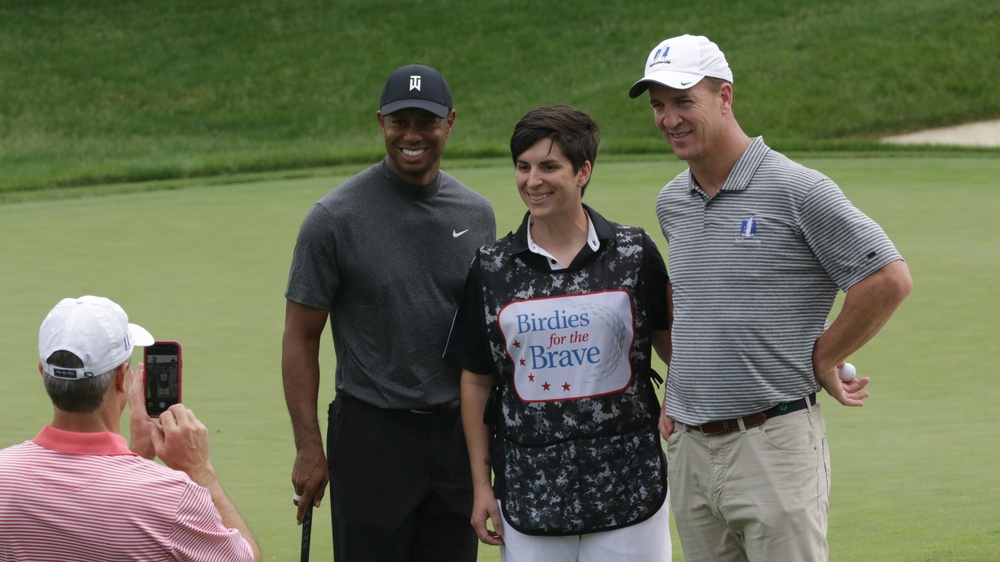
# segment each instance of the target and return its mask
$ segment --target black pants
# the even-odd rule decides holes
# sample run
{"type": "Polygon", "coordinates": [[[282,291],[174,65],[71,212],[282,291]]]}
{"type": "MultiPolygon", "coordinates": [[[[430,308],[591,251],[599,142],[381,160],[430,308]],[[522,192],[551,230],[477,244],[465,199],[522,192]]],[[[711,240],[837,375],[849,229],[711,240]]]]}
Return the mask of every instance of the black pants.
{"type": "Polygon", "coordinates": [[[407,410],[383,410],[342,394],[336,397],[329,409],[327,448],[329,462],[334,554],[335,562],[475,562],[478,550],[477,538],[470,524],[473,497],[469,462],[459,409],[418,414],[407,410]]]}

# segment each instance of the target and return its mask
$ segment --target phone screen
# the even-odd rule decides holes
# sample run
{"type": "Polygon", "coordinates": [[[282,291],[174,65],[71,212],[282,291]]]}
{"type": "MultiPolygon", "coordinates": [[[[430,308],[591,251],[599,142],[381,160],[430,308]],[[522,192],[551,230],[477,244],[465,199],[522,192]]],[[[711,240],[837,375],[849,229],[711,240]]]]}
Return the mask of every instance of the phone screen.
{"type": "Polygon", "coordinates": [[[152,417],[158,417],[171,406],[181,402],[181,373],[182,369],[181,348],[180,343],[173,341],[157,341],[152,345],[144,348],[145,382],[145,397],[147,414],[152,417]]]}

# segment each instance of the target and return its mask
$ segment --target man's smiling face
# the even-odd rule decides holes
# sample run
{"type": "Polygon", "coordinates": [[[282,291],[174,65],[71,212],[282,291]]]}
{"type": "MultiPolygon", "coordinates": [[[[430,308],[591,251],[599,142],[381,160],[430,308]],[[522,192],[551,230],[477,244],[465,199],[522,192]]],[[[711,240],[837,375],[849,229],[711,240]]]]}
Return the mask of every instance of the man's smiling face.
{"type": "Polygon", "coordinates": [[[447,139],[455,120],[455,113],[453,109],[446,118],[440,118],[425,109],[409,108],[400,110],[388,115],[383,115],[379,111],[378,118],[384,136],[389,168],[409,183],[420,186],[429,184],[436,178],[447,139]]]}

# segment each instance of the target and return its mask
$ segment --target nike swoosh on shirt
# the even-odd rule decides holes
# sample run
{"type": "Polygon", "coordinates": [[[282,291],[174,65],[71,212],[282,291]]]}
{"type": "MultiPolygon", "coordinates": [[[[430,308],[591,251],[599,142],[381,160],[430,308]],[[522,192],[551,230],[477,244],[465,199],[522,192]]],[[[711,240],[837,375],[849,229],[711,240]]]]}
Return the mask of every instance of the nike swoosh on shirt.
{"type": "Polygon", "coordinates": [[[469,231],[469,229],[465,229],[467,230],[459,231],[453,231],[453,238],[457,238],[461,236],[469,231]]]}

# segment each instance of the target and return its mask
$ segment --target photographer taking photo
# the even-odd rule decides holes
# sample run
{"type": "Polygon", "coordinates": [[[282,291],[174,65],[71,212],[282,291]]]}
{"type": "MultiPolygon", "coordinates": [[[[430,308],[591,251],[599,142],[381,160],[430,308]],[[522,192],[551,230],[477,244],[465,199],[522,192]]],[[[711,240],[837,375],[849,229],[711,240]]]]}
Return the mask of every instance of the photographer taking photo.
{"type": "Polygon", "coordinates": [[[158,425],[146,414],[142,386],[144,366],[132,372],[130,359],[134,347],[154,344],[154,338],[143,328],[131,323],[121,306],[103,297],[87,296],[59,301],[43,321],[39,334],[39,370],[54,407],[53,421],[32,440],[0,450],[0,560],[44,560],[52,562],[85,560],[120,561],[140,560],[261,561],[260,550],[243,519],[227,497],[210,462],[207,428],[183,405],[175,404],[162,414],[158,425]],[[120,419],[127,402],[130,406],[131,448],[119,433],[120,419]],[[167,466],[152,461],[157,455],[167,466]]]}

